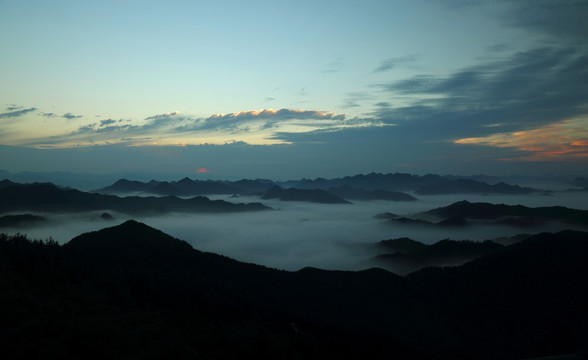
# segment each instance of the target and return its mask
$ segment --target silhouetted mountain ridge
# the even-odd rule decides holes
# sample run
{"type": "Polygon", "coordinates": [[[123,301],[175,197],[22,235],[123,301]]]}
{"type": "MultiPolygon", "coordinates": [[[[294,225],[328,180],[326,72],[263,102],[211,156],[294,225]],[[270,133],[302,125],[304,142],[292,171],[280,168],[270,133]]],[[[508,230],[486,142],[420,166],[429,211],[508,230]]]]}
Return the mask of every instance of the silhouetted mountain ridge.
{"type": "MultiPolygon", "coordinates": [[[[53,242],[32,242],[20,237],[0,237],[0,283],[9,290],[0,295],[0,342],[4,356],[36,358],[122,357],[130,357],[219,358],[253,356],[260,358],[328,358],[477,359],[520,358],[570,353],[582,349],[588,323],[586,308],[588,304],[588,233],[570,232],[537,235],[458,267],[423,269],[403,278],[378,268],[357,272],[334,271],[306,268],[296,272],[279,271],[196,250],[186,243],[136,221],[127,221],[121,225],[81,235],[62,247],[53,242]]],[[[470,243],[441,241],[436,250],[459,247],[470,243]]]]}
{"type": "Polygon", "coordinates": [[[547,191],[500,182],[491,184],[481,181],[486,178],[482,176],[468,178],[453,176],[443,176],[430,174],[422,176],[403,173],[387,174],[371,173],[366,175],[360,174],[341,178],[327,179],[323,178],[282,181],[274,181],[263,179],[230,181],[210,180],[193,180],[186,177],[179,181],[152,181],[148,183],[127,180],[119,184],[120,180],[109,186],[94,191],[99,193],[112,194],[135,192],[143,192],[164,195],[187,196],[217,194],[237,194],[241,195],[260,194],[277,185],[283,188],[295,188],[311,190],[318,189],[328,191],[343,198],[351,200],[378,200],[411,201],[415,198],[401,191],[412,191],[424,195],[469,193],[492,194],[527,194],[547,191]]]}
{"type": "MultiPolygon", "coordinates": [[[[571,353],[581,349],[588,324],[588,288],[588,233],[572,232],[540,234],[455,268],[430,268],[402,277],[377,269],[356,272],[334,271],[306,268],[296,272],[279,271],[196,250],[186,243],[136,221],[127,221],[121,225],[78,236],[65,245],[29,241],[20,237],[0,236],[0,281],[9,290],[0,295],[0,342],[5,356],[76,358],[90,354],[94,357],[131,357],[216,358],[252,356],[259,358],[334,358],[481,359],[514,358],[571,353]]],[[[437,245],[437,250],[467,244],[447,241],[437,245]]]]}
{"type": "Polygon", "coordinates": [[[452,204],[448,206],[434,209],[424,212],[423,215],[432,215],[440,218],[459,217],[466,219],[473,219],[494,220],[511,217],[521,219],[526,219],[530,221],[538,221],[555,220],[564,221],[577,224],[588,225],[588,210],[582,210],[572,209],[560,206],[542,207],[531,208],[521,205],[513,205],[482,203],[472,203],[464,200],[452,204]]]}
{"type": "Polygon", "coordinates": [[[211,200],[202,196],[184,199],[171,196],[161,197],[141,197],[135,196],[125,197],[83,192],[72,189],[62,189],[52,184],[16,184],[0,188],[0,197],[2,201],[0,205],[0,212],[15,211],[56,211],[67,212],[101,210],[110,210],[133,214],[143,214],[173,212],[229,212],[266,210],[270,208],[258,203],[233,203],[220,200],[211,200]]]}
{"type": "Polygon", "coordinates": [[[477,242],[466,240],[452,240],[448,239],[442,240],[430,245],[427,245],[408,238],[399,238],[379,242],[378,246],[387,252],[379,255],[374,258],[375,261],[385,268],[398,273],[403,274],[409,273],[425,267],[434,266],[456,266],[480,257],[486,255],[494,253],[502,249],[504,245],[488,240],[481,242],[477,242]]]}
{"type": "Polygon", "coordinates": [[[334,187],[346,186],[368,190],[405,191],[414,191],[419,194],[427,195],[442,194],[474,193],[517,194],[527,194],[546,191],[515,185],[510,185],[503,182],[491,185],[477,180],[452,177],[446,177],[430,174],[422,176],[403,173],[385,174],[375,173],[371,173],[366,175],[362,174],[333,179],[318,178],[313,180],[307,179],[289,181],[284,183],[285,186],[304,188],[311,188],[328,189],[334,187]]]}

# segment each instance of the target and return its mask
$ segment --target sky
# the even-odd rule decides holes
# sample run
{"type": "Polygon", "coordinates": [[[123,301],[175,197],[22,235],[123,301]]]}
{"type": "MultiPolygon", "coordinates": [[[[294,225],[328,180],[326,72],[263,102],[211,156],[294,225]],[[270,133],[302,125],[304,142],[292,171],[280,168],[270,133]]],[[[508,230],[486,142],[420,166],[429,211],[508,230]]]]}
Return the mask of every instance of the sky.
{"type": "Polygon", "coordinates": [[[122,171],[179,174],[193,178],[271,178],[276,180],[341,176],[375,172],[439,173],[444,174],[533,175],[560,174],[588,177],[588,0],[434,0],[290,1],[106,0],[98,2],[65,0],[0,0],[0,169],[8,171],[66,171],[103,174],[122,171]]]}

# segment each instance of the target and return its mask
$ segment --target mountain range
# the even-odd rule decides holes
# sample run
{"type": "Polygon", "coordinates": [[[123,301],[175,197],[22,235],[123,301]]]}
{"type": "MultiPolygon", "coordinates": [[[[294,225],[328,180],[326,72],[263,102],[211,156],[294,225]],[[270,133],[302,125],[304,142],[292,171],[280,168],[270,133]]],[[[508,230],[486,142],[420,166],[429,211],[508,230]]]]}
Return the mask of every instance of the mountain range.
{"type": "Polygon", "coordinates": [[[68,212],[102,210],[109,210],[132,214],[160,214],[170,212],[235,212],[269,210],[270,208],[259,203],[234,203],[221,200],[211,200],[206,197],[200,196],[184,199],[173,196],[155,197],[144,197],[134,196],[124,197],[84,192],[73,189],[61,188],[52,184],[19,184],[4,180],[0,182],[0,212],[29,211],[53,211],[68,212]]]}
{"type": "Polygon", "coordinates": [[[481,181],[450,176],[446,177],[438,175],[430,174],[422,176],[403,173],[386,174],[376,173],[372,173],[365,175],[346,176],[342,178],[330,179],[318,178],[313,180],[309,179],[305,179],[285,182],[281,185],[286,186],[309,189],[310,188],[327,189],[335,187],[346,186],[362,189],[369,190],[406,191],[413,191],[418,194],[425,195],[452,194],[465,194],[469,193],[486,194],[523,194],[540,193],[546,191],[527,187],[523,187],[516,185],[512,185],[501,182],[492,185],[481,181]]]}
{"type": "Polygon", "coordinates": [[[384,240],[377,243],[378,248],[382,253],[373,258],[378,265],[399,274],[406,274],[426,267],[435,266],[452,266],[459,265],[477,258],[494,253],[502,249],[505,245],[489,240],[481,242],[476,242],[468,240],[455,240],[445,239],[429,245],[407,238],[398,238],[396,239],[384,240]]]}
{"type": "Polygon", "coordinates": [[[454,194],[528,194],[547,191],[503,183],[489,184],[477,180],[435,175],[428,175],[422,176],[398,173],[394,174],[382,174],[373,173],[366,175],[358,175],[341,178],[329,179],[318,178],[313,180],[307,179],[276,182],[264,179],[231,181],[195,180],[186,177],[178,181],[160,181],[152,180],[148,182],[133,181],[125,179],[121,179],[109,186],[93,191],[98,193],[113,194],[139,192],[163,195],[186,196],[218,194],[257,195],[262,195],[270,189],[276,186],[287,189],[291,188],[309,190],[323,190],[347,200],[375,200],[414,201],[414,197],[402,191],[410,191],[423,195],[454,194]]]}
{"type": "Polygon", "coordinates": [[[484,220],[492,220],[500,222],[517,221],[541,222],[550,221],[561,221],[573,224],[585,225],[588,226],[588,210],[582,210],[572,209],[561,206],[539,207],[533,208],[520,205],[513,205],[482,203],[473,203],[463,200],[452,204],[448,206],[438,208],[427,211],[420,215],[433,216],[443,219],[458,217],[467,219],[484,220]]]}
{"type": "Polygon", "coordinates": [[[456,267],[424,269],[402,277],[381,269],[371,269],[357,272],[331,271],[308,268],[290,272],[239,262],[226,257],[196,250],[188,244],[141,223],[131,220],[117,226],[81,235],[61,246],[52,241],[32,241],[21,235],[0,235],[0,281],[4,291],[0,292],[0,345],[6,358],[203,358],[212,359],[245,357],[297,359],[361,358],[380,359],[517,359],[575,353],[587,349],[588,319],[588,233],[568,231],[535,235],[456,267]]]}

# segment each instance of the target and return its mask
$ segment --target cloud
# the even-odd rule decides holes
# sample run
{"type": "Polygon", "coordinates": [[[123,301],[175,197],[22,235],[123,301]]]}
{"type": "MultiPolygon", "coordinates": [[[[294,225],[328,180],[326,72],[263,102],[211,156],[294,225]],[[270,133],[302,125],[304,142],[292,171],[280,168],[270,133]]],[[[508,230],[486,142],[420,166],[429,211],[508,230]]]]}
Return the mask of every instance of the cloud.
{"type": "Polygon", "coordinates": [[[560,0],[556,1],[548,0],[527,0],[525,1],[511,1],[512,10],[502,18],[507,25],[526,29],[532,31],[550,36],[560,42],[573,41],[585,41],[588,33],[588,2],[581,0],[560,0]]]}
{"type": "Polygon", "coordinates": [[[531,130],[508,133],[502,133],[494,134],[484,137],[463,138],[453,141],[457,144],[478,145],[490,147],[505,148],[513,148],[525,153],[524,155],[500,159],[504,160],[547,161],[553,161],[580,160],[588,157],[588,117],[579,119],[569,120],[531,130]]]}
{"type": "Polygon", "coordinates": [[[84,117],[81,115],[75,115],[71,113],[68,112],[68,113],[62,115],[63,118],[70,120],[80,118],[84,117]]]}
{"type": "Polygon", "coordinates": [[[393,57],[383,61],[372,73],[378,73],[387,71],[398,67],[406,64],[410,64],[414,63],[417,59],[417,55],[405,55],[407,56],[393,57]]]}
{"type": "MultiPolygon", "coordinates": [[[[32,108],[18,110],[10,111],[4,113],[0,113],[0,118],[11,118],[18,117],[37,110],[38,109],[34,107],[30,107],[32,108]]],[[[7,108],[9,110],[19,108],[17,107],[11,106],[7,108]]]]}
{"type": "Polygon", "coordinates": [[[309,131],[319,128],[333,128],[354,122],[345,120],[345,114],[339,114],[334,112],[297,109],[264,109],[257,111],[244,111],[226,114],[216,114],[206,118],[198,118],[188,115],[181,115],[177,111],[169,113],[155,115],[145,118],[143,122],[108,119],[81,125],[76,130],[65,134],[52,136],[44,139],[32,139],[22,144],[39,147],[44,145],[55,146],[67,146],[89,144],[125,143],[131,145],[151,145],[155,143],[181,145],[200,144],[208,142],[216,144],[222,144],[232,140],[258,144],[273,144],[279,142],[271,136],[285,127],[292,131],[300,132],[309,131]]]}
{"type": "Polygon", "coordinates": [[[360,102],[368,100],[373,98],[373,95],[369,93],[365,92],[350,92],[345,94],[345,98],[343,100],[344,104],[341,106],[344,108],[349,108],[358,107],[360,106],[360,102]]]}
{"type": "Polygon", "coordinates": [[[167,113],[154,115],[149,117],[145,118],[145,120],[157,120],[155,121],[162,120],[167,120],[178,115],[179,115],[179,111],[175,111],[173,112],[169,112],[167,113]]]}
{"type": "Polygon", "coordinates": [[[341,68],[345,65],[345,62],[343,58],[338,58],[338,59],[326,65],[324,70],[320,71],[323,73],[335,73],[339,72],[341,68]]]}
{"type": "Polygon", "coordinates": [[[118,121],[111,119],[105,119],[107,120],[102,120],[101,119],[100,124],[99,126],[103,127],[104,126],[116,123],[118,121]]]}
{"type": "Polygon", "coordinates": [[[507,131],[527,130],[586,114],[586,107],[588,103],[588,52],[583,46],[562,48],[556,47],[544,47],[516,53],[507,59],[490,61],[483,64],[465,68],[446,77],[434,76],[425,74],[379,86],[394,96],[413,96],[417,99],[410,105],[399,108],[379,108],[374,114],[385,122],[397,123],[412,121],[403,125],[423,128],[426,124],[429,133],[433,135],[464,137],[477,133],[483,135],[507,131]],[[500,128],[487,125],[501,123],[500,128]]]}
{"type": "Polygon", "coordinates": [[[292,120],[314,120],[323,121],[328,120],[341,121],[345,119],[345,115],[332,112],[296,109],[281,109],[277,110],[271,109],[263,109],[258,111],[242,111],[237,113],[221,114],[216,114],[204,119],[197,119],[191,124],[176,129],[179,130],[220,130],[235,129],[241,126],[256,122],[263,122],[263,127],[268,128],[273,127],[276,123],[292,120]]]}
{"type": "Polygon", "coordinates": [[[177,127],[179,122],[187,120],[194,120],[187,116],[182,116],[179,111],[169,112],[167,113],[154,115],[144,119],[149,122],[141,127],[146,130],[149,129],[154,129],[163,127],[168,126],[173,126],[177,127]]]}
{"type": "Polygon", "coordinates": [[[492,6],[505,9],[497,13],[498,18],[504,25],[527,30],[531,32],[546,35],[559,42],[584,41],[588,32],[588,3],[584,0],[519,0],[515,1],[509,0],[446,0],[442,2],[434,1],[435,4],[439,3],[452,9],[467,9],[473,7],[492,6]]]}
{"type": "Polygon", "coordinates": [[[199,168],[195,171],[198,173],[210,173],[210,170],[206,168],[199,168]]]}
{"type": "Polygon", "coordinates": [[[60,117],[65,119],[70,120],[81,118],[84,116],[82,115],[75,115],[70,112],[64,114],[60,116],[52,112],[48,113],[43,112],[43,113],[40,114],[45,117],[52,118],[60,117]]]}

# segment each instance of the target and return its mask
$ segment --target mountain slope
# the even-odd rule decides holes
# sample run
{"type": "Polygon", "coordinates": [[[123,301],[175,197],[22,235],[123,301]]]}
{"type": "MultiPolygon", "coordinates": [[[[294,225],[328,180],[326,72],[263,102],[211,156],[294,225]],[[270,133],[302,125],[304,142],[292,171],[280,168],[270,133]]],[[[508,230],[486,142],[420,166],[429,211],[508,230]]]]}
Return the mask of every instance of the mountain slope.
{"type": "Polygon", "coordinates": [[[7,357],[48,358],[77,358],[91,354],[95,357],[160,358],[230,358],[254,356],[258,358],[333,358],[470,359],[523,358],[576,352],[584,346],[583,339],[588,332],[588,261],[588,233],[574,232],[537,235],[461,266],[453,268],[429,268],[403,277],[378,269],[356,272],[330,271],[308,268],[295,272],[280,271],[194,250],[186,243],[135,221],[129,221],[117,226],[78,236],[65,246],[0,236],[0,284],[5,291],[0,292],[0,346],[7,357]]]}
{"type": "Polygon", "coordinates": [[[328,179],[318,178],[313,180],[307,179],[285,182],[279,185],[308,189],[322,189],[326,190],[333,187],[349,186],[349,187],[367,190],[408,191],[414,191],[419,194],[427,195],[444,194],[472,193],[515,194],[528,194],[538,192],[542,192],[542,190],[501,183],[491,185],[481,181],[451,177],[445,177],[431,174],[422,176],[403,173],[387,174],[371,173],[363,176],[363,174],[333,179],[328,179]]]}
{"type": "Polygon", "coordinates": [[[15,211],[60,211],[67,212],[101,210],[110,210],[133,214],[139,214],[160,213],[180,211],[185,212],[229,212],[266,210],[270,208],[259,203],[241,204],[232,203],[220,200],[211,200],[205,197],[196,197],[188,199],[183,199],[171,196],[165,197],[120,197],[109,195],[82,192],[74,189],[63,189],[51,184],[17,184],[17,185],[0,188],[0,212],[15,211]]]}
{"type": "Polygon", "coordinates": [[[422,214],[436,216],[441,218],[460,217],[468,219],[486,219],[493,220],[510,217],[521,218],[547,220],[556,220],[565,221],[577,224],[588,225],[588,211],[572,209],[560,206],[530,208],[522,205],[512,205],[481,203],[471,203],[464,200],[452,204],[448,206],[434,209],[428,211],[422,214]]]}

